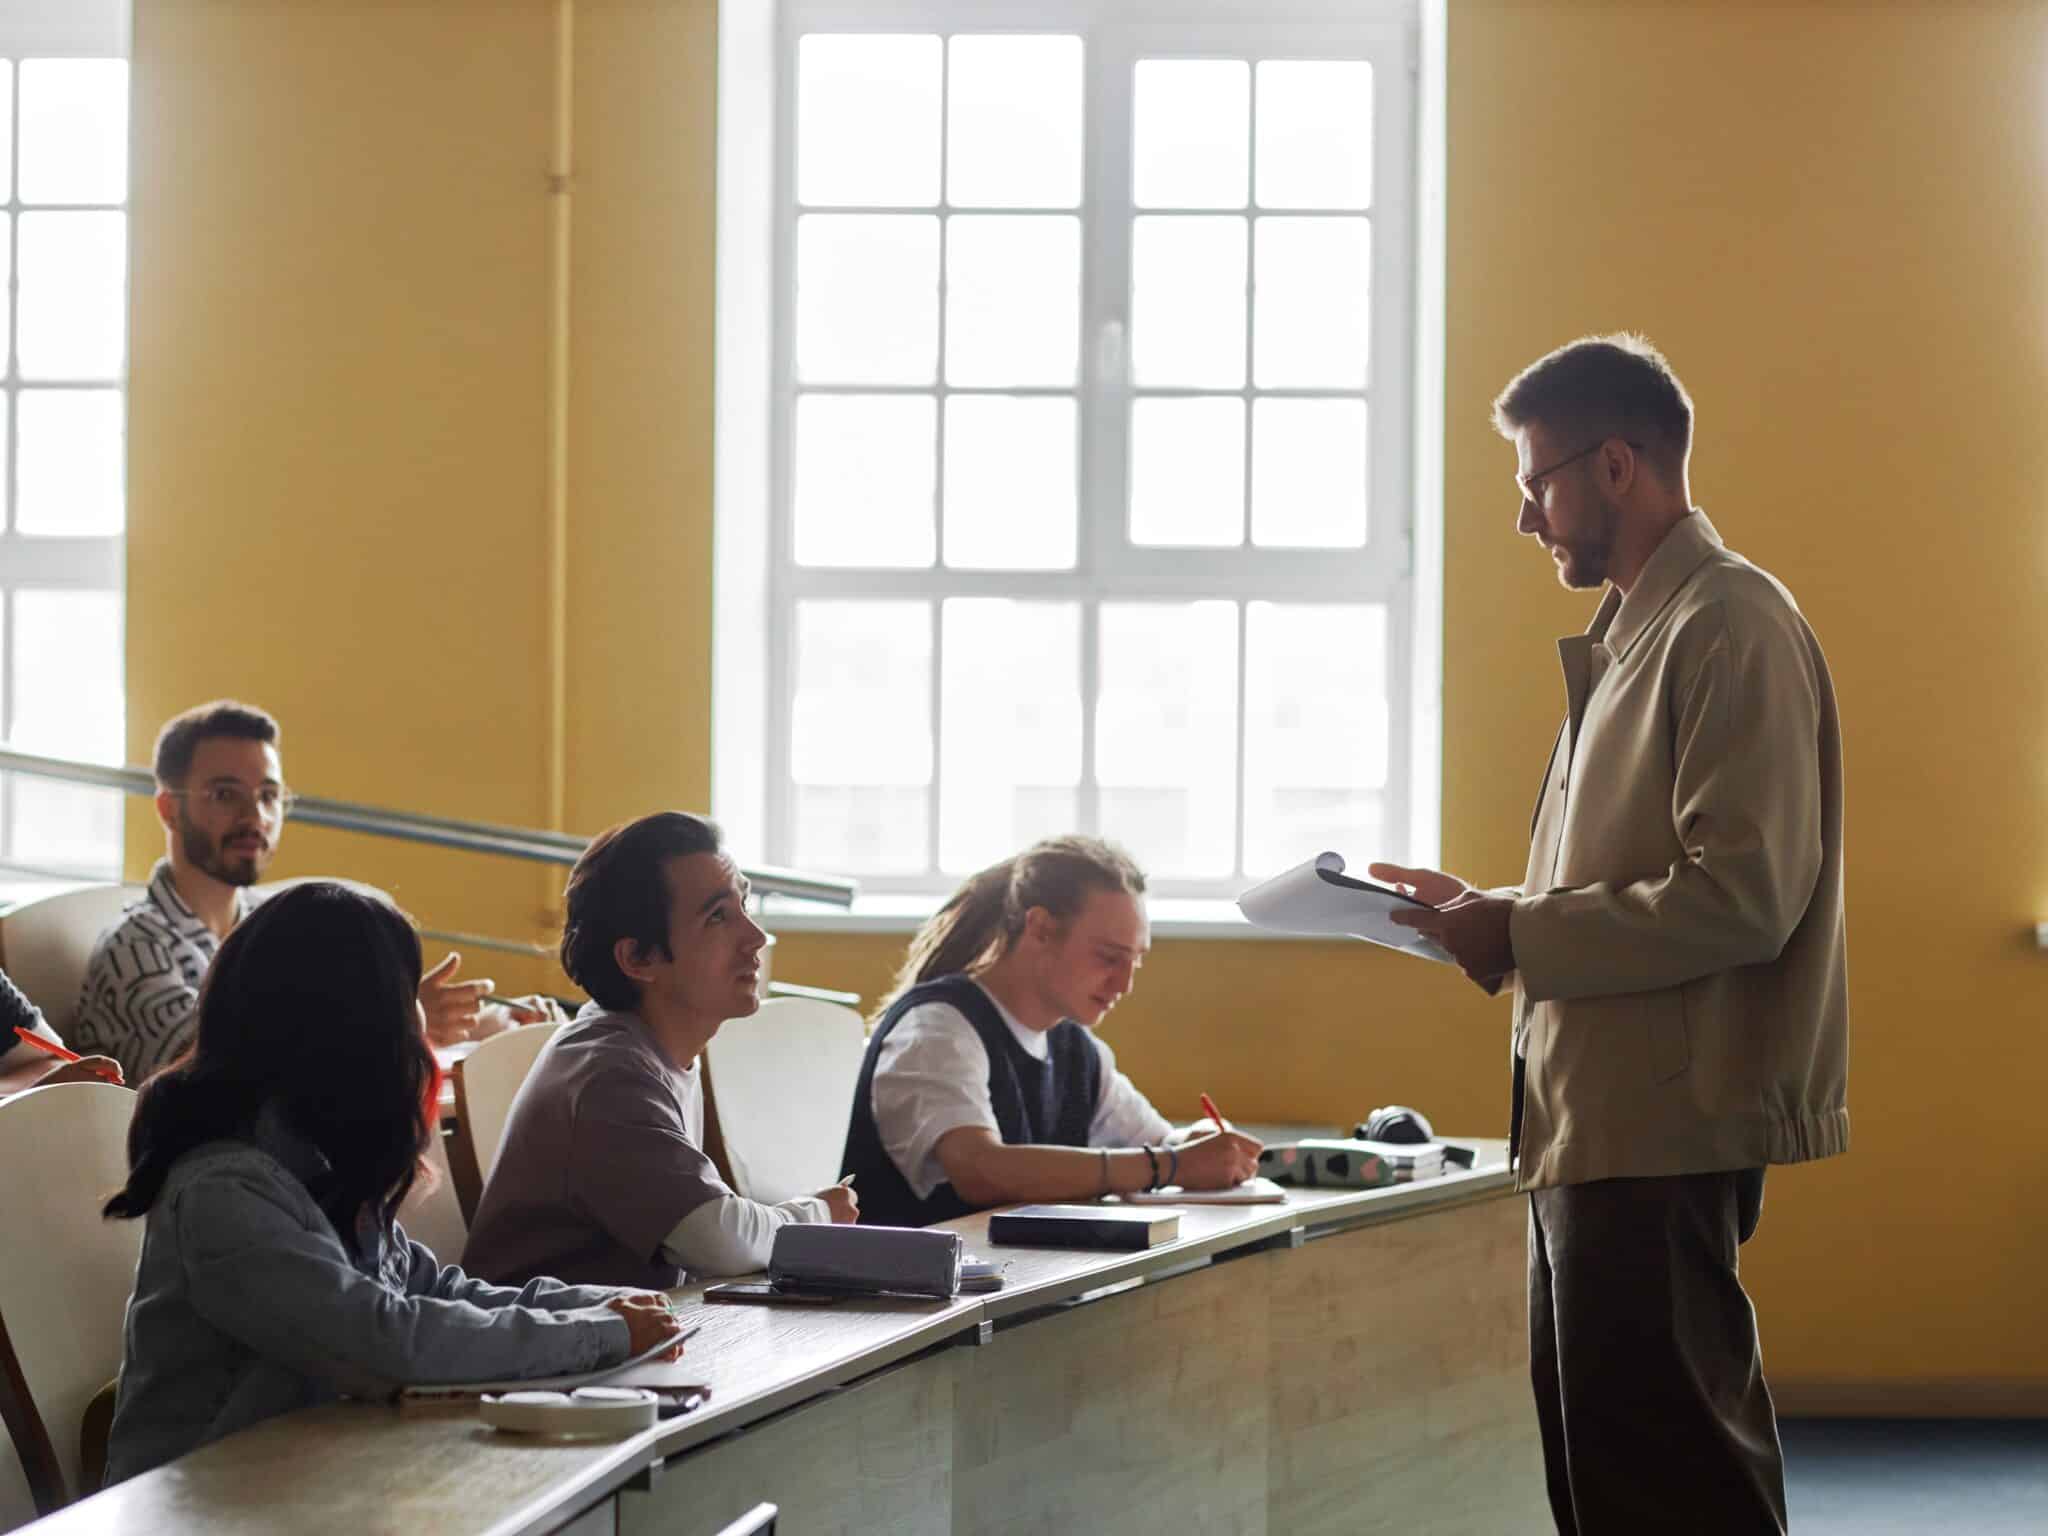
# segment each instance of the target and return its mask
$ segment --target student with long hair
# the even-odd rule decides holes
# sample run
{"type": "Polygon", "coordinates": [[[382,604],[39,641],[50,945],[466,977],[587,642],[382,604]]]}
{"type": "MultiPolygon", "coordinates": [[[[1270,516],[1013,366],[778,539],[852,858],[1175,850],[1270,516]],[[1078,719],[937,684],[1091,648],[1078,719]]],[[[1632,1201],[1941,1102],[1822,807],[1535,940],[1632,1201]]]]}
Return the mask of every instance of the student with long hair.
{"type": "Polygon", "coordinates": [[[1254,1173],[1260,1143],[1226,1128],[1207,1126],[1177,1132],[1124,1075],[1094,1028],[1131,986],[1149,944],[1142,873],[1123,851],[1098,839],[1067,835],[1045,840],[973,876],[918,933],[868,1043],[842,1163],[862,1192],[861,1219],[879,1224],[923,1225],[1013,1201],[1080,1199],[1170,1185],[1207,1190],[1234,1185],[1254,1173]]]}
{"type": "Polygon", "coordinates": [[[405,1237],[394,1216],[419,1173],[421,1153],[437,1119],[437,1075],[418,1001],[422,954],[411,923],[385,900],[332,882],[293,886],[250,912],[225,939],[201,990],[194,1046],[143,1086],[130,1128],[128,1183],[105,1204],[106,1216],[148,1219],[127,1317],[124,1359],[110,1441],[108,1480],[130,1477],[263,1419],[341,1396],[383,1399],[403,1385],[537,1376],[600,1368],[650,1349],[679,1331],[663,1296],[534,1280],[517,1291],[476,1282],[405,1237]]]}

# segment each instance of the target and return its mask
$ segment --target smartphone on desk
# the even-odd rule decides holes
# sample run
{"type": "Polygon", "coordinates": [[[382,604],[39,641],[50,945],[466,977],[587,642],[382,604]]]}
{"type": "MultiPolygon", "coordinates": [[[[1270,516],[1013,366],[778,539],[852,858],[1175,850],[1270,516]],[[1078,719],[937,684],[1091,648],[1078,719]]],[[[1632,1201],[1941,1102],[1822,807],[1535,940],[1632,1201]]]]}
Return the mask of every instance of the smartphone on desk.
{"type": "Polygon", "coordinates": [[[708,1303],[717,1302],[812,1306],[832,1305],[844,1298],[839,1294],[784,1289],[766,1281],[729,1281],[707,1287],[703,1293],[703,1300],[708,1303]]]}

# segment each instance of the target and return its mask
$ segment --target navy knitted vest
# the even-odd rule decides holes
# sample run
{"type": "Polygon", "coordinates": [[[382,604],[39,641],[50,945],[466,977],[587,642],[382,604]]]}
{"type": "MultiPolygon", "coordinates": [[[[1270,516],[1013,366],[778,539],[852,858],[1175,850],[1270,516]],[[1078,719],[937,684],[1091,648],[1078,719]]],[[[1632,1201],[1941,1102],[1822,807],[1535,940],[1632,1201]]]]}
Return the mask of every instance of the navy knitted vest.
{"type": "Polygon", "coordinates": [[[1007,1144],[1046,1144],[1085,1147],[1101,1089],[1100,1056],[1083,1026],[1065,1019],[1048,1032],[1049,1058],[1041,1063],[1023,1049],[986,993],[965,975],[954,974],[922,983],[908,990],[887,1009],[869,1041],[857,1084],[841,1172],[855,1174],[862,1223],[921,1227],[974,1211],[947,1182],[938,1186],[927,1200],[918,1200],[886,1150],[873,1113],[873,1080],[881,1046],[897,1023],[912,1009],[927,1002],[943,1002],[959,1010],[979,1036],[989,1059],[988,1089],[1002,1139],[1007,1144]]]}

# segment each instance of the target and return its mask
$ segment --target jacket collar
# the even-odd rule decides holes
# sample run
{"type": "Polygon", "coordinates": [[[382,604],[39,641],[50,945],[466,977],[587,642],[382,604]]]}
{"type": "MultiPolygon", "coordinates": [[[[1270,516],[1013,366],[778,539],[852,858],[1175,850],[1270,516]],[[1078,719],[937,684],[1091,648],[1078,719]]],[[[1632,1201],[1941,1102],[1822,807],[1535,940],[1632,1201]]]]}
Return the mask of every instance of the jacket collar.
{"type": "Polygon", "coordinates": [[[1585,634],[1591,640],[1602,643],[1615,661],[1622,659],[1652,621],[1680,591],[1702,564],[1726,546],[1704,512],[1695,509],[1671,528],[1646,563],[1627,595],[1610,586],[1585,634]]]}

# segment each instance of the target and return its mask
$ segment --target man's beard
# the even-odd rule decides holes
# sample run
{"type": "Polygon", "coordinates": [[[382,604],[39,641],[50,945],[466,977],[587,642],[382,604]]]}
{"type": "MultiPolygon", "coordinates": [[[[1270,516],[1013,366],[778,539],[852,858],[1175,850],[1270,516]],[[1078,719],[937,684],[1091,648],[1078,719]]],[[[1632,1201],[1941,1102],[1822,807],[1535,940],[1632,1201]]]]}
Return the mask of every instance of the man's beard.
{"type": "Polygon", "coordinates": [[[181,812],[179,834],[181,847],[187,861],[209,877],[229,886],[246,887],[257,883],[267,862],[269,850],[260,847],[253,853],[227,852],[200,827],[181,812]]]}
{"type": "Polygon", "coordinates": [[[1602,586],[1608,579],[1619,520],[1618,508],[1603,500],[1600,532],[1596,535],[1580,539],[1560,542],[1566,558],[1558,563],[1558,580],[1567,590],[1584,590],[1602,586]]]}

